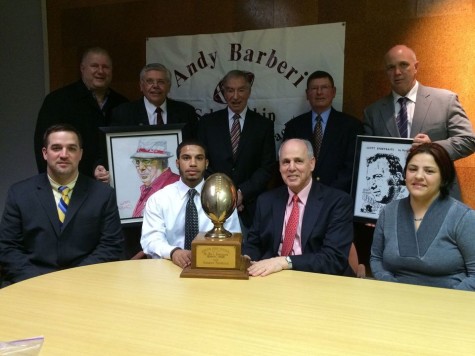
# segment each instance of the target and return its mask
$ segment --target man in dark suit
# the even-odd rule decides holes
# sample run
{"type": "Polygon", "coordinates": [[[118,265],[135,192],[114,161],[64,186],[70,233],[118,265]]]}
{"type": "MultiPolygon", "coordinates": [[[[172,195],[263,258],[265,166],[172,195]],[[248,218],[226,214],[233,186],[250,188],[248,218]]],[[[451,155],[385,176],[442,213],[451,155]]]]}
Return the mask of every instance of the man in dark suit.
{"type": "Polygon", "coordinates": [[[112,61],[107,51],[101,48],[96,47],[85,50],[80,65],[81,79],[74,83],[54,91],[47,95],[39,112],[34,137],[34,146],[37,165],[39,173],[46,172],[46,165],[42,155],[43,135],[47,128],[55,124],[64,123],[71,124],[82,134],[84,154],[79,166],[79,171],[88,176],[107,182],[109,178],[109,173],[104,166],[105,162],[101,161],[101,135],[98,128],[109,125],[112,109],[120,104],[125,103],[127,99],[110,88],[112,77],[112,61]]]}
{"type": "Polygon", "coordinates": [[[248,270],[251,276],[263,276],[286,269],[340,275],[353,275],[348,264],[348,257],[353,238],[353,225],[352,202],[349,194],[319,183],[311,178],[315,165],[315,159],[310,141],[299,139],[291,139],[282,143],[279,152],[279,165],[282,178],[286,185],[262,194],[258,199],[254,221],[243,247],[243,255],[249,256],[252,262],[248,270]]]}
{"type": "Polygon", "coordinates": [[[271,178],[273,166],[275,162],[275,148],[273,122],[248,108],[247,103],[251,93],[251,80],[248,73],[238,70],[232,70],[223,79],[224,96],[228,105],[226,109],[217,111],[202,117],[200,121],[198,138],[207,147],[209,163],[206,176],[219,172],[228,175],[232,180],[238,190],[237,206],[244,233],[246,229],[251,225],[257,196],[265,190],[271,178]]]}
{"type": "MultiPolygon", "coordinates": [[[[419,63],[413,50],[404,45],[396,45],[385,54],[385,69],[392,88],[392,93],[367,107],[364,112],[364,130],[367,135],[394,137],[406,137],[413,138],[413,144],[417,145],[427,142],[436,142],[446,149],[453,161],[471,155],[475,150],[475,138],[470,120],[468,118],[455,93],[441,89],[426,87],[419,83],[416,78],[419,63]]],[[[460,199],[459,185],[453,187],[451,195],[460,199]]]]}
{"type": "Polygon", "coordinates": [[[289,121],[286,125],[283,139],[300,138],[308,140],[312,143],[316,160],[316,165],[313,176],[316,180],[327,185],[340,189],[349,193],[351,188],[355,150],[356,136],[363,134],[363,125],[358,119],[332,108],[332,103],[336,93],[333,77],[329,73],[322,71],[316,71],[309,76],[307,82],[306,96],[312,110],[289,121]],[[318,139],[319,124],[321,128],[321,140],[318,139]]]}
{"type": "Polygon", "coordinates": [[[165,66],[159,63],[152,63],[147,65],[141,70],[140,77],[140,89],[144,97],[136,101],[123,104],[113,110],[111,126],[159,125],[184,123],[185,125],[182,130],[183,140],[195,138],[197,133],[197,127],[199,118],[194,107],[186,103],[174,100],[167,97],[171,87],[171,73],[165,66]]]}
{"type": "Polygon", "coordinates": [[[119,260],[123,252],[120,220],[114,190],[109,186],[79,173],[78,166],[83,153],[81,136],[76,129],[68,125],[54,125],[46,131],[44,138],[43,156],[47,163],[47,173],[43,173],[13,185],[9,190],[3,215],[0,225],[0,263],[4,277],[4,284],[13,283],[58,270],[103,262],[119,260]]]}

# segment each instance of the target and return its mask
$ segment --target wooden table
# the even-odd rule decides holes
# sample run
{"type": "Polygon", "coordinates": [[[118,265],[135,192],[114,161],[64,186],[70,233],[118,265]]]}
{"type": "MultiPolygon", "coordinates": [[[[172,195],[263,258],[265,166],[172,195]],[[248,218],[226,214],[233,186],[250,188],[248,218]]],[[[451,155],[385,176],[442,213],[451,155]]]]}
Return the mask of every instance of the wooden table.
{"type": "Polygon", "coordinates": [[[181,270],[168,260],[135,260],[95,265],[52,273],[25,281],[0,290],[0,341],[44,335],[45,339],[41,355],[253,355],[366,355],[370,354],[463,355],[475,353],[475,293],[292,271],[284,271],[267,277],[251,278],[247,281],[178,278],[181,270]]]}

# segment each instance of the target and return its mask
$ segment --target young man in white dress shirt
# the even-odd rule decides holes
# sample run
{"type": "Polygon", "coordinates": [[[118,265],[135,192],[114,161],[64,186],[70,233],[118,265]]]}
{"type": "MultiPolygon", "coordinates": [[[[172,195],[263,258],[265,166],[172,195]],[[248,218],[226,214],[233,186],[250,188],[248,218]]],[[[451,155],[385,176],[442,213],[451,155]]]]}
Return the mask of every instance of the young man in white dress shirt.
{"type": "MultiPolygon", "coordinates": [[[[180,180],[165,187],[152,195],[148,200],[145,208],[142,229],[141,243],[144,253],[153,258],[164,258],[172,260],[175,264],[183,268],[191,264],[191,249],[185,247],[185,221],[186,207],[188,200],[188,192],[191,188],[196,190],[193,200],[198,214],[198,227],[200,232],[210,231],[214,226],[202,208],[200,200],[201,191],[204,183],[204,173],[208,164],[205,147],[200,142],[192,140],[182,142],[178,147],[176,164],[180,175],[180,180]]],[[[223,225],[229,232],[241,232],[239,220],[235,209],[233,213],[223,225]]]]}

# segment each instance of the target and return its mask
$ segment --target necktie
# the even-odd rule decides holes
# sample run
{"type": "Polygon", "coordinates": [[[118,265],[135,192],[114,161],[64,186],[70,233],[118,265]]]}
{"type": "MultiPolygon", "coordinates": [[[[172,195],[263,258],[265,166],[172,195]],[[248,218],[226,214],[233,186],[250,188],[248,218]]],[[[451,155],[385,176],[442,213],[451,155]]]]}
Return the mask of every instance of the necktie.
{"type": "Polygon", "coordinates": [[[69,200],[69,196],[68,196],[70,189],[66,186],[59,186],[57,190],[61,193],[61,197],[57,207],[60,224],[61,227],[63,223],[64,222],[66,213],[68,208],[69,200]]]}
{"type": "Polygon", "coordinates": [[[406,97],[402,97],[398,99],[398,103],[400,104],[400,110],[396,118],[396,120],[398,128],[400,135],[401,138],[407,138],[408,136],[408,131],[407,126],[408,122],[407,111],[406,103],[408,99],[406,97]]]}
{"type": "Polygon", "coordinates": [[[314,130],[314,155],[317,160],[318,158],[323,136],[322,123],[322,119],[320,115],[318,115],[316,119],[316,124],[314,130]]]}
{"type": "Polygon", "coordinates": [[[231,129],[231,140],[234,160],[236,157],[239,144],[241,130],[239,121],[240,117],[240,115],[236,114],[233,117],[233,123],[231,129]]]}
{"type": "Polygon", "coordinates": [[[292,210],[286,225],[284,239],[282,246],[281,252],[281,256],[288,256],[292,251],[295,238],[299,221],[299,210],[298,201],[299,199],[297,193],[292,197],[293,203],[292,210]]]}
{"type": "Polygon", "coordinates": [[[157,118],[156,116],[156,123],[158,126],[163,125],[164,125],[164,122],[162,116],[162,109],[159,107],[158,106],[156,110],[155,110],[157,118]]]}
{"type": "Polygon", "coordinates": [[[189,197],[186,205],[185,220],[185,239],[184,250],[191,250],[191,243],[198,233],[198,215],[196,207],[194,201],[194,197],[197,192],[195,189],[189,189],[188,194],[189,197]]]}

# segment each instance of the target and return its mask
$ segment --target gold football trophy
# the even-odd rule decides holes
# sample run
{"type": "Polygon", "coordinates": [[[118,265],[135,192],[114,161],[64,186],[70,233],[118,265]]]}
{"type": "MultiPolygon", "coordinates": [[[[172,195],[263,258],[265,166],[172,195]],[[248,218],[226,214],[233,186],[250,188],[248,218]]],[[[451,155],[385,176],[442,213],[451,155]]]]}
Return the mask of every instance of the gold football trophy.
{"type": "Polygon", "coordinates": [[[249,266],[249,259],[241,256],[242,237],[242,233],[232,233],[224,229],[223,225],[226,220],[233,212],[235,208],[237,199],[237,194],[236,189],[229,177],[224,174],[216,173],[206,179],[201,194],[201,201],[203,209],[214,225],[213,229],[205,233],[201,232],[196,236],[191,245],[192,255],[191,266],[185,268],[180,275],[181,277],[204,278],[249,279],[247,269],[249,266]]]}

